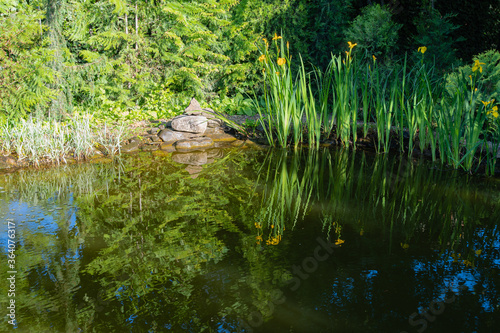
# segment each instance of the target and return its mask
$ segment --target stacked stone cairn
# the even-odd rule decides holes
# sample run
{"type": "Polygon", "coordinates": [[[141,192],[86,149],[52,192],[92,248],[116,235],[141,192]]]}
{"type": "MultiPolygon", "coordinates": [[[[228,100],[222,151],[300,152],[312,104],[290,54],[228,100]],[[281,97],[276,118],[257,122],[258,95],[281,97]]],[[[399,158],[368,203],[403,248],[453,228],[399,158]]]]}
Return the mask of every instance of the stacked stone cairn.
{"type": "Polygon", "coordinates": [[[192,98],[191,102],[182,115],[173,118],[170,122],[162,123],[155,127],[149,130],[149,134],[144,136],[144,140],[140,140],[136,138],[131,139],[129,143],[121,148],[123,152],[132,152],[140,149],[144,151],[150,151],[159,149],[170,152],[188,152],[216,147],[218,142],[229,142],[237,140],[234,136],[225,133],[223,120],[217,118],[216,112],[209,108],[202,108],[196,99],[192,98]]]}
{"type": "Polygon", "coordinates": [[[224,134],[223,125],[222,120],[216,118],[216,113],[211,109],[201,107],[197,100],[193,98],[190,104],[185,110],[183,114],[172,119],[170,124],[170,128],[163,129],[158,135],[163,142],[164,147],[171,143],[177,152],[187,151],[213,147],[215,141],[209,136],[216,136],[224,134]]]}

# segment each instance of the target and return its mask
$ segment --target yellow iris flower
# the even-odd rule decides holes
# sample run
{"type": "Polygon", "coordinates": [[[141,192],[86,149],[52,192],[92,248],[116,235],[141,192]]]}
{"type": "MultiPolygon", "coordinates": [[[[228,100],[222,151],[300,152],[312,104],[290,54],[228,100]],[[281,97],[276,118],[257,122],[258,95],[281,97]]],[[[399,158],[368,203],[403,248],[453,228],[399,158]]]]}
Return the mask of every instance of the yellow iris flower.
{"type": "Polygon", "coordinates": [[[281,66],[285,64],[286,63],[286,59],[284,58],[278,58],[277,63],[280,67],[281,66]]]}
{"type": "Polygon", "coordinates": [[[488,116],[490,113],[494,118],[498,118],[499,115],[498,110],[498,106],[494,106],[491,111],[487,112],[488,116]]]}
{"type": "Polygon", "coordinates": [[[377,58],[373,55],[372,56],[374,62],[375,62],[377,58]]]}
{"type": "Polygon", "coordinates": [[[272,40],[277,40],[282,38],[282,37],[277,35],[277,34],[276,32],[272,40]]]}
{"type": "Polygon", "coordinates": [[[427,47],[426,46],[422,46],[418,48],[418,52],[421,52],[423,54],[427,51],[427,47]]]}
{"type": "Polygon", "coordinates": [[[264,61],[266,57],[265,57],[264,53],[263,55],[262,55],[257,59],[261,62],[264,61]]]}
{"type": "Polygon", "coordinates": [[[483,69],[481,65],[483,65],[486,63],[482,63],[478,60],[475,60],[474,66],[472,67],[472,71],[475,72],[479,69],[480,73],[481,71],[481,74],[483,69]]]}
{"type": "Polygon", "coordinates": [[[357,44],[358,43],[354,43],[354,44],[349,41],[348,44],[349,49],[352,50],[352,48],[354,48],[357,44]]]}

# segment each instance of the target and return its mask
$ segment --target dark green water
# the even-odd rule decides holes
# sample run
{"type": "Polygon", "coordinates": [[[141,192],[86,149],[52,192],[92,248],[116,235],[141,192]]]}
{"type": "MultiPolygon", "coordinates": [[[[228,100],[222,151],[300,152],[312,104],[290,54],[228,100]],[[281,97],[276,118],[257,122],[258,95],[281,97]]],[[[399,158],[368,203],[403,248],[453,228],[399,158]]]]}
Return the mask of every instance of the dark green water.
{"type": "Polygon", "coordinates": [[[500,322],[500,242],[498,226],[500,219],[500,179],[472,177],[420,161],[401,160],[397,157],[360,152],[325,150],[314,153],[232,149],[178,156],[145,154],[123,157],[118,163],[88,164],[0,175],[1,265],[0,299],[4,313],[0,331],[39,332],[424,332],[496,332],[500,322]],[[14,268],[8,268],[8,229],[15,229],[14,268]],[[15,301],[15,325],[8,324],[9,302],[15,301]],[[15,275],[15,297],[9,297],[10,279],[15,275]]]}

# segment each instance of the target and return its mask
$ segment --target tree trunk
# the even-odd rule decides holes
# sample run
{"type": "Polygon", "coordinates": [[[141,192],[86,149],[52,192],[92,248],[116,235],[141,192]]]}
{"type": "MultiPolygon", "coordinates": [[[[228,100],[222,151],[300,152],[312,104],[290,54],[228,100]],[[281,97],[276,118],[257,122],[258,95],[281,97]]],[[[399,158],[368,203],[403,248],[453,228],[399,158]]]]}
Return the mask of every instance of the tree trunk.
{"type": "Polygon", "coordinates": [[[135,5],[135,28],[136,38],[135,49],[138,50],[138,13],[137,4],[137,0],[136,0],[135,5]]]}
{"type": "Polygon", "coordinates": [[[125,13],[125,20],[124,18],[125,24],[125,32],[128,36],[128,15],[129,14],[125,13]]]}

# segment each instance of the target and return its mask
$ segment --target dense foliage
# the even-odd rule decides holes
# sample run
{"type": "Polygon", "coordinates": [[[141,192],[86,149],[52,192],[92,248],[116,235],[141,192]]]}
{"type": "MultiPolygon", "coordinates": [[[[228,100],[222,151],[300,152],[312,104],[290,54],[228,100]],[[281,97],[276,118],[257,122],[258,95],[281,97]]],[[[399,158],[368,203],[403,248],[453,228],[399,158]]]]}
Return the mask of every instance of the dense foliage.
{"type": "Polygon", "coordinates": [[[391,1],[368,7],[374,1],[336,0],[285,0],[198,0],[194,1],[180,0],[48,0],[44,1],[0,0],[0,107],[1,120],[15,121],[33,113],[59,117],[75,111],[97,112],[106,118],[117,119],[171,116],[179,111],[180,106],[193,95],[205,102],[223,107],[223,111],[236,112],[237,105],[230,102],[235,95],[262,91],[262,78],[257,60],[257,42],[264,36],[270,37],[275,33],[287,35],[292,46],[291,58],[301,55],[305,64],[326,68],[333,54],[345,51],[348,38],[357,39],[360,48],[379,56],[379,61],[404,57],[404,53],[425,44],[443,70],[457,63],[457,57],[469,62],[473,55],[498,46],[498,0],[491,0],[473,4],[463,1],[391,1]]]}

